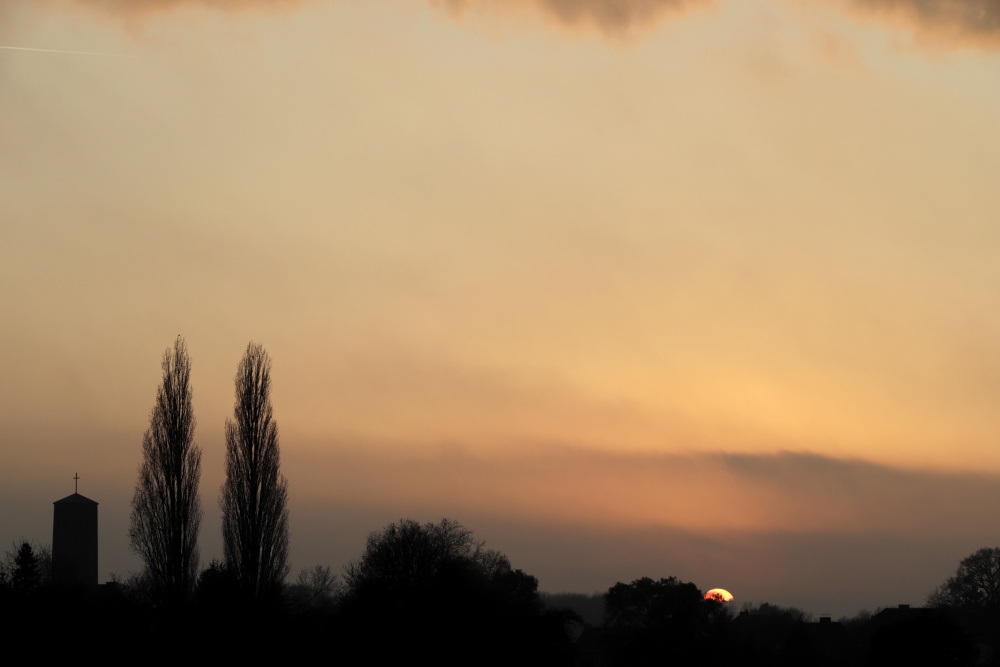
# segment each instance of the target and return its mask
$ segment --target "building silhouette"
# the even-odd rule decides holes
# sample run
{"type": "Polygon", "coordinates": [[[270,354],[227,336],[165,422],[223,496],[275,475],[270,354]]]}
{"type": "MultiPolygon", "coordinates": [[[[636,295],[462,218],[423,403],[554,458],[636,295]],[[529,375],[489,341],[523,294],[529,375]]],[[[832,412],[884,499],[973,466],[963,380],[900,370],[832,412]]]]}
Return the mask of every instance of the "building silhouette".
{"type": "Polygon", "coordinates": [[[54,502],[53,536],[52,543],[52,581],[57,584],[85,586],[95,586],[98,582],[98,503],[75,492],[76,493],[54,502]]]}

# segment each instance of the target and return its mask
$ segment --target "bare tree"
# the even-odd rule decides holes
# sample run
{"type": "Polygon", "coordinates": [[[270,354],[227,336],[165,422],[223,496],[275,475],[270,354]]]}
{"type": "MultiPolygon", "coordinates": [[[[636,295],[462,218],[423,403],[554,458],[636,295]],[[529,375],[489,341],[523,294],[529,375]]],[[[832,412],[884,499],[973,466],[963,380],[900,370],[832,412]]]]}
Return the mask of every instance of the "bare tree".
{"type": "Polygon", "coordinates": [[[332,573],[330,567],[317,564],[311,569],[303,568],[298,575],[296,584],[307,592],[311,599],[321,597],[333,597],[336,593],[339,587],[338,576],[332,573]]]}
{"type": "Polygon", "coordinates": [[[344,577],[348,595],[362,594],[365,588],[376,587],[391,591],[396,595],[434,585],[441,573],[458,565],[464,565],[487,578],[494,578],[511,570],[508,559],[501,553],[485,548],[485,542],[475,540],[473,531],[455,521],[444,518],[438,523],[430,522],[422,525],[411,519],[404,519],[386,526],[383,530],[369,534],[364,552],[360,558],[351,562],[345,568],[344,577]]]}
{"type": "Polygon", "coordinates": [[[184,340],[178,335],[173,347],[165,352],[162,363],[163,377],[150,418],[150,425],[143,438],[143,457],[133,499],[129,535],[131,548],[143,558],[154,595],[170,602],[184,601],[191,594],[197,573],[198,563],[197,539],[202,515],[198,490],[200,472],[201,450],[194,442],[195,419],[193,415],[190,381],[190,361],[184,340]]]}
{"type": "Polygon", "coordinates": [[[300,610],[331,608],[334,606],[342,591],[341,584],[337,575],[333,574],[329,566],[316,565],[311,568],[303,568],[299,573],[295,584],[287,587],[285,591],[287,599],[300,610]]]}
{"type": "Polygon", "coordinates": [[[277,428],[273,418],[270,397],[270,359],[263,347],[251,341],[239,365],[235,380],[236,399],[233,420],[226,421],[226,479],[222,488],[220,503],[222,511],[224,551],[227,564],[237,574],[243,594],[259,599],[277,594],[289,569],[287,562],[288,541],[287,481],[279,472],[280,459],[277,428]]]}
{"type": "Polygon", "coordinates": [[[983,547],[961,561],[955,575],[944,582],[928,596],[927,605],[937,607],[974,608],[986,608],[995,609],[1000,608],[1000,548],[983,547]]]}

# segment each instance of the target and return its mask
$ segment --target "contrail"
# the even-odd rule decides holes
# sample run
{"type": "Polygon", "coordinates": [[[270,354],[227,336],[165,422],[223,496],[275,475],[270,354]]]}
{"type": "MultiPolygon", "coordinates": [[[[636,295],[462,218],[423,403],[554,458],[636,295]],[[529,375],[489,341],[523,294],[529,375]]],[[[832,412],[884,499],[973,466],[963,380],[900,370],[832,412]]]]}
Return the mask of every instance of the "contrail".
{"type": "Polygon", "coordinates": [[[155,56],[132,55],[111,53],[82,51],[48,49],[12,46],[0,46],[0,49],[39,52],[96,56],[117,57],[121,58],[140,59],[171,60],[173,59],[155,56]]]}

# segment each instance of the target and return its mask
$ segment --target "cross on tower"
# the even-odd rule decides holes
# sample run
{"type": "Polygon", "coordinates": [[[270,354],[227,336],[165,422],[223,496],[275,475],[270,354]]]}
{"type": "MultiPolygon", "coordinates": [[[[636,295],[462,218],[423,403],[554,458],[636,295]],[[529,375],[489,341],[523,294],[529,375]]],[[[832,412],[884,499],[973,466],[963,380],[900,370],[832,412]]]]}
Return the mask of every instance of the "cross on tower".
{"type": "Polygon", "coordinates": [[[78,482],[79,478],[78,473],[75,473],[74,479],[75,481],[75,493],[78,493],[78,482]]]}

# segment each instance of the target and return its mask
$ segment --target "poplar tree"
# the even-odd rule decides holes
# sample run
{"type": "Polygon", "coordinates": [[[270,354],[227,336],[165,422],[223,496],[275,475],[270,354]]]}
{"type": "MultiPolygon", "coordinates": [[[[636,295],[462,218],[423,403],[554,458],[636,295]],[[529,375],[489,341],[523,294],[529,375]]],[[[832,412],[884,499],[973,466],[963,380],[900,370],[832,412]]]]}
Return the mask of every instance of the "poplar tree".
{"type": "Polygon", "coordinates": [[[132,502],[129,535],[131,548],[142,557],[153,594],[161,601],[177,603],[187,600],[193,590],[198,568],[197,540],[202,514],[198,489],[200,474],[201,451],[194,441],[195,418],[193,414],[190,381],[190,361],[184,339],[178,336],[172,349],[165,350],[162,362],[163,378],[150,414],[150,424],[143,437],[143,456],[132,502]]]}
{"type": "Polygon", "coordinates": [[[280,592],[283,581],[289,570],[287,560],[288,542],[287,480],[279,473],[280,459],[277,426],[273,418],[270,396],[270,358],[262,346],[251,341],[239,365],[235,380],[236,396],[233,419],[226,422],[226,478],[221,491],[223,541],[226,564],[237,576],[243,593],[253,599],[268,598],[280,592]]]}

